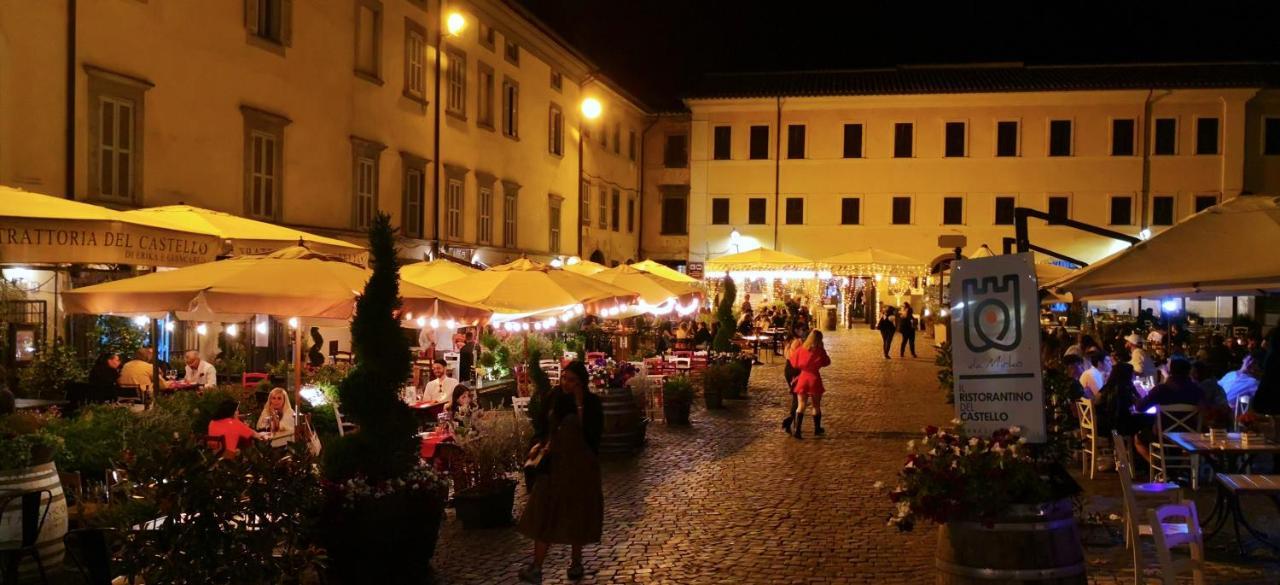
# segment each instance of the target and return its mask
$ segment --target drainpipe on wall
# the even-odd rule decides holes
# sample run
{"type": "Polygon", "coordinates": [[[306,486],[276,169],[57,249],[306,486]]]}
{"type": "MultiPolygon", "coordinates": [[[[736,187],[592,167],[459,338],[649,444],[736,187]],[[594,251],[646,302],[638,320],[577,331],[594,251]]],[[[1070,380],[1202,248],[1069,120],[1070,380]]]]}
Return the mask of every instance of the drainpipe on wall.
{"type": "Polygon", "coordinates": [[[658,118],[655,116],[647,121],[639,136],[637,163],[639,200],[637,207],[637,239],[636,262],[646,259],[643,248],[645,215],[644,216],[645,185],[645,147],[645,138],[647,134],[657,123],[658,118]]]}
{"type": "Polygon", "coordinates": [[[75,199],[75,172],[76,130],[75,115],[76,93],[77,32],[77,0],[67,0],[67,47],[66,70],[66,120],[65,143],[65,186],[64,197],[68,199],[75,199]]]}
{"type": "Polygon", "coordinates": [[[780,183],[780,148],[782,136],[781,135],[781,96],[779,95],[776,100],[775,165],[775,171],[774,226],[773,249],[779,252],[781,251],[779,243],[779,221],[780,183]]]}
{"type": "Polygon", "coordinates": [[[1144,105],[1142,121],[1140,146],[1142,154],[1141,181],[1141,208],[1140,230],[1149,229],[1150,191],[1150,124],[1152,109],[1154,89],[1149,89],[1144,105]]]}
{"type": "Polygon", "coordinates": [[[439,0],[437,4],[439,10],[435,17],[436,45],[435,49],[434,78],[433,167],[433,203],[432,216],[433,236],[432,245],[433,259],[439,258],[441,251],[441,245],[442,233],[440,228],[441,206],[440,176],[442,171],[440,146],[441,140],[441,126],[440,93],[442,68],[441,55],[443,48],[443,38],[444,0],[439,0]]]}

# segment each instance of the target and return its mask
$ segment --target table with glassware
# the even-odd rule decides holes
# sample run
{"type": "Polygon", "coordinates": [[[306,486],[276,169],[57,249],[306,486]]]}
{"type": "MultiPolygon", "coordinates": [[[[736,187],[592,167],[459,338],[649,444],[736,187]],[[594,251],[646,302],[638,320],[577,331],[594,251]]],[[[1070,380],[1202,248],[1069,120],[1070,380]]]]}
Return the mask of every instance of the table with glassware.
{"type": "MultiPolygon", "coordinates": [[[[1212,428],[1209,433],[1189,432],[1173,432],[1166,435],[1189,454],[1202,456],[1212,469],[1219,488],[1214,505],[1209,514],[1200,521],[1205,530],[1205,539],[1210,539],[1222,529],[1228,519],[1232,520],[1237,533],[1242,526],[1261,543],[1280,552],[1280,547],[1251,525],[1240,509],[1239,496],[1246,493],[1259,493],[1258,490],[1243,488],[1242,472],[1248,469],[1250,459],[1261,454],[1280,455],[1280,444],[1259,434],[1241,433],[1230,433],[1212,428]]],[[[1278,493],[1270,494],[1280,507],[1280,500],[1275,500],[1278,493]]],[[[1239,542],[1243,554],[1243,542],[1239,542]]]]}

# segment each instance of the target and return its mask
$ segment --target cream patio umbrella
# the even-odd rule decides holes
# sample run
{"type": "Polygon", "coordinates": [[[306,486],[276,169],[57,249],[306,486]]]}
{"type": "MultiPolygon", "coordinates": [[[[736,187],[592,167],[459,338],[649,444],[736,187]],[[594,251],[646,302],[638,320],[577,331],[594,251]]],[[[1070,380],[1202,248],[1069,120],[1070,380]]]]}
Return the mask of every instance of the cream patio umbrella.
{"type": "Polygon", "coordinates": [[[807,277],[812,278],[817,267],[812,260],[766,248],[758,248],[749,251],[723,256],[707,261],[706,266],[706,273],[724,272],[745,273],[783,273],[806,272],[810,273],[807,277]]]}
{"type": "Polygon", "coordinates": [[[691,283],[696,283],[700,282],[699,280],[652,260],[648,259],[629,265],[638,270],[654,274],[661,277],[678,282],[691,283]]]}
{"type": "Polygon", "coordinates": [[[481,271],[480,269],[465,265],[457,261],[438,258],[431,261],[413,263],[400,267],[400,273],[401,279],[423,287],[431,288],[481,271]]]}
{"type": "Polygon", "coordinates": [[[581,305],[584,311],[603,314],[609,316],[622,307],[631,304],[638,294],[592,278],[522,258],[510,263],[493,267],[431,288],[449,298],[492,311],[495,320],[509,320],[555,312],[562,314],[581,305]]]}
{"type": "Polygon", "coordinates": [[[114,264],[152,266],[185,266],[214,260],[224,249],[218,232],[198,226],[185,226],[160,217],[137,217],[99,206],[0,185],[0,264],[114,264]]]}
{"type": "Polygon", "coordinates": [[[582,275],[591,276],[608,269],[607,267],[595,262],[587,260],[579,260],[575,262],[566,262],[563,267],[564,270],[582,275]]]}
{"type": "Polygon", "coordinates": [[[1244,295],[1280,292],[1280,255],[1273,253],[1280,241],[1280,197],[1268,195],[1241,195],[1205,210],[1145,240],[1089,266],[1048,284],[1054,292],[1071,292],[1076,300],[1167,296],[1184,297],[1208,295],[1244,295]]]}
{"type": "Polygon", "coordinates": [[[672,281],[652,273],[647,273],[626,265],[622,265],[596,273],[591,277],[638,294],[638,311],[664,315],[674,310],[682,315],[686,315],[696,310],[704,295],[702,288],[695,284],[672,281]]]}
{"type": "Polygon", "coordinates": [[[824,259],[819,263],[834,273],[857,275],[877,275],[912,277],[928,275],[928,264],[913,258],[878,248],[871,247],[851,251],[824,259]]]}
{"type": "Polygon", "coordinates": [[[121,215],[146,220],[157,219],[189,229],[218,233],[230,246],[230,255],[238,256],[266,254],[279,249],[304,243],[309,249],[326,254],[339,256],[347,260],[364,264],[368,262],[368,252],[363,246],[338,239],[321,236],[290,228],[217,211],[186,205],[173,205],[125,211],[121,215]]]}

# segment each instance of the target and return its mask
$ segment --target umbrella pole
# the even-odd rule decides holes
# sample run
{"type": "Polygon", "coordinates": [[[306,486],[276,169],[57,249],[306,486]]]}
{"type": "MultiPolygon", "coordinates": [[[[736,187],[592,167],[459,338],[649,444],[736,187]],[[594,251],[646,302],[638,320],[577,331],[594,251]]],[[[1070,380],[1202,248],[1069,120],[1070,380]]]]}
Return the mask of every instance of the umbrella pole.
{"type": "MultiPolygon", "coordinates": [[[[302,364],[302,353],[301,348],[303,323],[299,318],[298,326],[294,328],[294,346],[293,350],[294,356],[294,373],[293,377],[294,389],[294,405],[300,405],[300,400],[302,364]]],[[[294,408],[295,414],[297,413],[297,408],[294,408]]]]}

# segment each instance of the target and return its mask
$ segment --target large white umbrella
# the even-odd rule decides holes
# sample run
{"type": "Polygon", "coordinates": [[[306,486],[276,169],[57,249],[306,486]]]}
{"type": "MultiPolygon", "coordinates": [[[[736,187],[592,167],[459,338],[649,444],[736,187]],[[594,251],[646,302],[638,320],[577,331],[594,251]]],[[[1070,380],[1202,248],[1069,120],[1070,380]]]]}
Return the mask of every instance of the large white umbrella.
{"type": "Polygon", "coordinates": [[[900,276],[922,276],[928,274],[928,263],[900,254],[873,247],[859,250],[855,250],[827,258],[821,261],[832,273],[858,275],[871,275],[878,274],[900,276]]]}
{"type": "Polygon", "coordinates": [[[441,284],[430,289],[452,298],[493,311],[496,317],[508,319],[540,314],[549,311],[560,311],[580,305],[588,312],[610,313],[624,305],[629,305],[638,295],[634,292],[620,288],[590,277],[563,270],[523,258],[518,260],[441,284]]]}
{"type": "Polygon", "coordinates": [[[1280,292],[1280,254],[1274,253],[1280,246],[1280,198],[1268,195],[1242,195],[1205,210],[1145,240],[1047,285],[1056,292],[1071,292],[1076,299],[1096,299],[1171,296],[1244,295],[1280,292]]]}
{"type": "Polygon", "coordinates": [[[172,205],[126,211],[122,213],[123,217],[152,222],[159,220],[193,230],[217,233],[226,241],[233,256],[265,254],[284,248],[304,243],[309,249],[326,254],[340,256],[348,260],[362,264],[367,263],[368,253],[363,246],[338,239],[321,236],[295,229],[212,210],[186,205],[172,205]]]}

